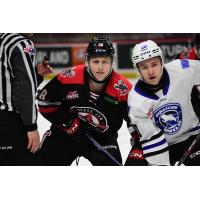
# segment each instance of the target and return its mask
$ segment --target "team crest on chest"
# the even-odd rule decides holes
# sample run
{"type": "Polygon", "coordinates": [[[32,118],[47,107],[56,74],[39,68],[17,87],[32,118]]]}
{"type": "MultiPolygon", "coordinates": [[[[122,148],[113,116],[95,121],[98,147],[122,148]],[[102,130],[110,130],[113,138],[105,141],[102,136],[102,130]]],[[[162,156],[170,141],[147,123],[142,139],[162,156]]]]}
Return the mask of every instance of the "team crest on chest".
{"type": "Polygon", "coordinates": [[[93,127],[93,129],[99,132],[105,132],[109,127],[106,117],[99,111],[91,107],[72,107],[70,111],[72,112],[70,113],[76,113],[80,119],[81,119],[89,124],[93,127]]]}
{"type": "Polygon", "coordinates": [[[66,78],[64,77],[68,77],[67,76],[72,78],[73,77],[75,76],[75,70],[74,72],[73,68],[69,68],[67,69],[62,72],[61,72],[60,76],[66,78]]]}
{"type": "Polygon", "coordinates": [[[128,94],[129,90],[128,91],[128,86],[126,86],[123,80],[119,80],[117,85],[115,82],[114,87],[115,89],[120,90],[120,96],[124,96],[128,94]]]}
{"type": "Polygon", "coordinates": [[[182,123],[182,112],[180,104],[176,103],[168,103],[170,104],[166,104],[160,107],[154,111],[153,115],[156,123],[162,131],[164,131],[166,134],[171,135],[175,134],[180,130],[182,123]]]}

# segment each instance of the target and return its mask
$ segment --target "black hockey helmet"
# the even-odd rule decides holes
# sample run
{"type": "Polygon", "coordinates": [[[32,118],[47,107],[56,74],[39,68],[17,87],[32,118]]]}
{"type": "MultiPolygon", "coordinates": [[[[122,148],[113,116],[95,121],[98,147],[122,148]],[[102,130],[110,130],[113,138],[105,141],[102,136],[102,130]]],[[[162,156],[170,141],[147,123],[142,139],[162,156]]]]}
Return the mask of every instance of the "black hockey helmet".
{"type": "Polygon", "coordinates": [[[93,56],[108,56],[112,58],[113,59],[115,52],[112,42],[107,38],[101,38],[95,37],[97,38],[93,38],[89,43],[86,51],[86,59],[88,60],[93,56]]]}

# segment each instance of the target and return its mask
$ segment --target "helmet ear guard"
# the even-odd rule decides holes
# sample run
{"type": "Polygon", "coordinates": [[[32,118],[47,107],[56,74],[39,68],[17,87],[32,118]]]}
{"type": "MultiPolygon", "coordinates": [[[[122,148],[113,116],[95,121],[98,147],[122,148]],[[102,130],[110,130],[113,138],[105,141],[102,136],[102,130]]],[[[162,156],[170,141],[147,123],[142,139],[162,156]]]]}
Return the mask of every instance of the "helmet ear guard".
{"type": "Polygon", "coordinates": [[[160,57],[162,62],[162,65],[164,65],[164,59],[163,54],[161,49],[154,41],[148,40],[141,43],[135,45],[132,52],[132,59],[133,67],[137,69],[137,65],[138,63],[148,59],[156,57],[160,57]]]}

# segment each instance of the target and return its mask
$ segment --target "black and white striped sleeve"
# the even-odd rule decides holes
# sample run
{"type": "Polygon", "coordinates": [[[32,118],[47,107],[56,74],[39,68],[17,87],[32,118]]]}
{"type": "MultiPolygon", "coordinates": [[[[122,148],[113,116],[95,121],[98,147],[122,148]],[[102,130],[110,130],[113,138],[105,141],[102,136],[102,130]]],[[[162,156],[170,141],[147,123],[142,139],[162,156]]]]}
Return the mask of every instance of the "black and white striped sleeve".
{"type": "Polygon", "coordinates": [[[31,41],[26,39],[21,41],[17,44],[13,50],[10,55],[11,64],[12,66],[14,79],[13,84],[13,93],[12,100],[15,107],[19,113],[21,117],[23,122],[27,129],[27,131],[29,131],[37,129],[37,111],[35,102],[35,98],[37,86],[36,76],[35,69],[36,55],[36,51],[31,41]]]}
{"type": "Polygon", "coordinates": [[[170,165],[169,161],[169,157],[168,146],[164,133],[161,131],[158,133],[154,133],[152,137],[146,140],[142,140],[141,143],[142,149],[145,157],[149,164],[150,165],[170,165]]]}

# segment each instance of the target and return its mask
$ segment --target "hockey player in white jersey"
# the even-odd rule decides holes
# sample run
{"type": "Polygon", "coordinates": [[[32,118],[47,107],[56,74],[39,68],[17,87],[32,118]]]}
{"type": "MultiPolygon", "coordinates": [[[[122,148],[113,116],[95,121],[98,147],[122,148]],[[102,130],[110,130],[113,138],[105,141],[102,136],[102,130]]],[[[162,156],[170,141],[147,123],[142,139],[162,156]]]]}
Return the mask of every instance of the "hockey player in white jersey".
{"type": "MultiPolygon", "coordinates": [[[[200,85],[200,61],[192,60],[176,60],[166,64],[164,62],[162,51],[160,47],[154,42],[149,40],[136,45],[133,49],[132,58],[133,66],[138,69],[141,77],[129,93],[128,101],[129,109],[129,115],[132,122],[135,126],[139,135],[139,142],[141,149],[137,146],[133,146],[125,165],[137,165],[137,160],[139,159],[144,161],[140,165],[173,165],[180,160],[185,151],[186,151],[200,131],[200,127],[199,120],[194,111],[191,102],[191,92],[194,85],[200,85]]],[[[185,161],[183,165],[200,165],[200,144],[185,161]]]]}

